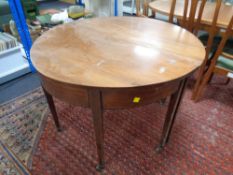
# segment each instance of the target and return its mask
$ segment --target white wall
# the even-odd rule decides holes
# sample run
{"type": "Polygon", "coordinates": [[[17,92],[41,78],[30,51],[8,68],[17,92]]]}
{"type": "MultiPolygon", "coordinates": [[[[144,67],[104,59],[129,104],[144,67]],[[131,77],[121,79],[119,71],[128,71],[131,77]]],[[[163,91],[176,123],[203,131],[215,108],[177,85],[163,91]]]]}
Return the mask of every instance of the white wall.
{"type": "MultiPolygon", "coordinates": [[[[84,0],[86,7],[86,9],[91,11],[92,12],[97,16],[114,16],[114,0],[84,0]]],[[[118,0],[118,16],[122,16],[123,14],[122,10],[123,8],[123,0],[118,0]]]]}

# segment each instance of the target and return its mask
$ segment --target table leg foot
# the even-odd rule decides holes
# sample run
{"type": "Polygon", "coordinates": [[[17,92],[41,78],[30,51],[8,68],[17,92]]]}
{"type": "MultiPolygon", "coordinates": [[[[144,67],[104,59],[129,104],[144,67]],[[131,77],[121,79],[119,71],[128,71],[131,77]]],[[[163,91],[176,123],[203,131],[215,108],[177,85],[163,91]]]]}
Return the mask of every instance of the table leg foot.
{"type": "Polygon", "coordinates": [[[104,168],[104,164],[99,164],[96,166],[96,170],[99,172],[103,172],[102,171],[104,168]]]}
{"type": "Polygon", "coordinates": [[[62,128],[60,127],[58,127],[57,130],[58,132],[62,132],[62,128]]]}
{"type": "Polygon", "coordinates": [[[162,145],[158,145],[155,149],[156,154],[157,153],[160,153],[163,149],[164,147],[162,145]]]}

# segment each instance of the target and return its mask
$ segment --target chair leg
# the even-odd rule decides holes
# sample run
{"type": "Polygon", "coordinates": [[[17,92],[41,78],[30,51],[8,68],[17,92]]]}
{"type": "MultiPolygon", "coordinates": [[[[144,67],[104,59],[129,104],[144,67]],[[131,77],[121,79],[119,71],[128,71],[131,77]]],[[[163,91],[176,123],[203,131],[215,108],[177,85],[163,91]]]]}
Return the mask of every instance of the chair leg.
{"type": "Polygon", "coordinates": [[[206,57],[203,63],[199,69],[197,73],[198,73],[197,75],[196,82],[194,86],[192,95],[191,99],[193,100],[195,99],[198,88],[201,83],[203,79],[204,74],[206,73],[211,65],[211,60],[212,60],[214,56],[216,51],[209,57],[206,57]]]}
{"type": "Polygon", "coordinates": [[[196,80],[193,90],[191,99],[194,100],[196,97],[197,91],[200,84],[203,78],[205,66],[205,63],[203,63],[198,71],[197,79],[196,80]]]}
{"type": "Polygon", "coordinates": [[[216,64],[211,64],[211,65],[206,73],[203,78],[203,81],[201,82],[199,87],[198,88],[196,92],[196,95],[194,99],[193,98],[194,102],[197,102],[200,98],[200,97],[202,94],[205,87],[208,83],[211,78],[211,77],[213,74],[214,65],[216,64]]]}

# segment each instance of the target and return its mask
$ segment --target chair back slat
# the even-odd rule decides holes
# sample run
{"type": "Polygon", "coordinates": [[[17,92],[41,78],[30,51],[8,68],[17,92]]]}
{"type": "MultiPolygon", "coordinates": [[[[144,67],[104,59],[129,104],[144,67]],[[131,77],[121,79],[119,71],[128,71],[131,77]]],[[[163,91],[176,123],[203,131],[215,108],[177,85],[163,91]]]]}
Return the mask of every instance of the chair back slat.
{"type": "Polygon", "coordinates": [[[140,16],[144,17],[148,16],[148,2],[149,4],[148,0],[136,0],[136,16],[142,17],[140,16]],[[143,5],[143,9],[142,10],[144,12],[141,13],[141,5],[143,5]],[[142,2],[144,3],[141,3],[142,2]]]}
{"type": "Polygon", "coordinates": [[[140,16],[141,14],[141,1],[140,0],[136,0],[136,16],[140,16]]]}
{"type": "Polygon", "coordinates": [[[172,0],[170,11],[169,16],[168,22],[173,23],[174,15],[176,3],[176,0],[172,0]]]}
{"type": "MultiPolygon", "coordinates": [[[[186,29],[192,32],[193,32],[193,31],[195,20],[197,10],[198,2],[200,1],[196,0],[191,0],[191,8],[189,13],[188,20],[183,22],[186,23],[187,23],[185,27],[186,27],[186,29]]],[[[202,4],[204,1],[205,0],[202,0],[202,4]]]]}
{"type": "MultiPolygon", "coordinates": [[[[183,27],[190,31],[190,32],[194,32],[195,30],[193,29],[199,28],[200,23],[201,19],[204,9],[206,2],[206,0],[200,0],[202,1],[196,0],[184,0],[184,4],[183,13],[182,19],[180,21],[183,27]],[[197,13],[198,11],[198,15],[197,13]],[[197,16],[197,20],[196,18],[197,16]]],[[[168,22],[173,23],[174,21],[175,11],[177,0],[171,0],[171,5],[170,9],[168,22]]]]}
{"type": "Polygon", "coordinates": [[[202,0],[199,10],[197,19],[195,28],[193,29],[194,31],[193,32],[196,36],[197,34],[197,33],[201,24],[202,15],[203,15],[204,8],[206,4],[206,1],[208,0],[202,0]]]}
{"type": "Polygon", "coordinates": [[[209,34],[208,41],[207,39],[206,52],[206,59],[208,59],[209,55],[210,52],[213,44],[214,38],[216,34],[218,31],[217,22],[220,9],[222,1],[223,0],[217,0],[215,9],[213,18],[211,26],[208,32],[209,34]]]}
{"type": "MultiPolygon", "coordinates": [[[[183,21],[186,22],[187,18],[188,7],[189,5],[189,0],[185,0],[184,3],[185,3],[184,6],[183,17],[183,21]]],[[[185,23],[184,25],[186,25],[185,23]]]]}
{"type": "Polygon", "coordinates": [[[226,55],[223,51],[223,49],[227,41],[233,34],[233,29],[232,31],[233,25],[233,15],[225,32],[226,33],[224,33],[220,43],[215,54],[213,58],[213,62],[217,63],[216,62],[217,60],[220,55],[222,54],[228,58],[229,59],[233,59],[233,55],[227,54],[226,55]]]}

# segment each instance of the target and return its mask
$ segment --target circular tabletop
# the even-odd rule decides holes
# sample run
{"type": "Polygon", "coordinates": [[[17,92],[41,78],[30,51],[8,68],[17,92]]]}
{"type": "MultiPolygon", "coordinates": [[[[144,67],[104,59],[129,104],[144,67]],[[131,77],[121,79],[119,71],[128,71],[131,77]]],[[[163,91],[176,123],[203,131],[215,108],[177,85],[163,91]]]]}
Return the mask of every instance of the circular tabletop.
{"type": "Polygon", "coordinates": [[[39,73],[51,79],[66,83],[83,86],[106,88],[117,88],[134,87],[158,84],[178,79],[188,75],[201,65],[205,56],[205,49],[201,42],[191,33],[175,25],[156,20],[146,18],[128,17],[105,17],[103,18],[97,18],[81,20],[52,28],[35,41],[31,50],[31,56],[33,64],[39,73]]]}
{"type": "MultiPolygon", "coordinates": [[[[218,18],[217,25],[222,28],[227,28],[228,25],[231,19],[233,12],[233,6],[231,5],[227,5],[223,3],[222,3],[219,14],[218,18]]],[[[149,7],[153,10],[162,14],[169,15],[172,1],[170,0],[157,0],[150,3],[149,2],[149,7]]],[[[212,23],[214,13],[216,5],[216,3],[212,2],[206,2],[206,3],[202,16],[202,23],[209,25],[213,24],[212,23]]],[[[174,16],[178,17],[178,18],[183,16],[184,6],[184,1],[182,0],[178,0],[176,3],[175,11],[174,12],[174,16]]],[[[201,2],[199,1],[199,8],[201,2]]],[[[190,2],[189,5],[190,7],[190,2]]]]}

